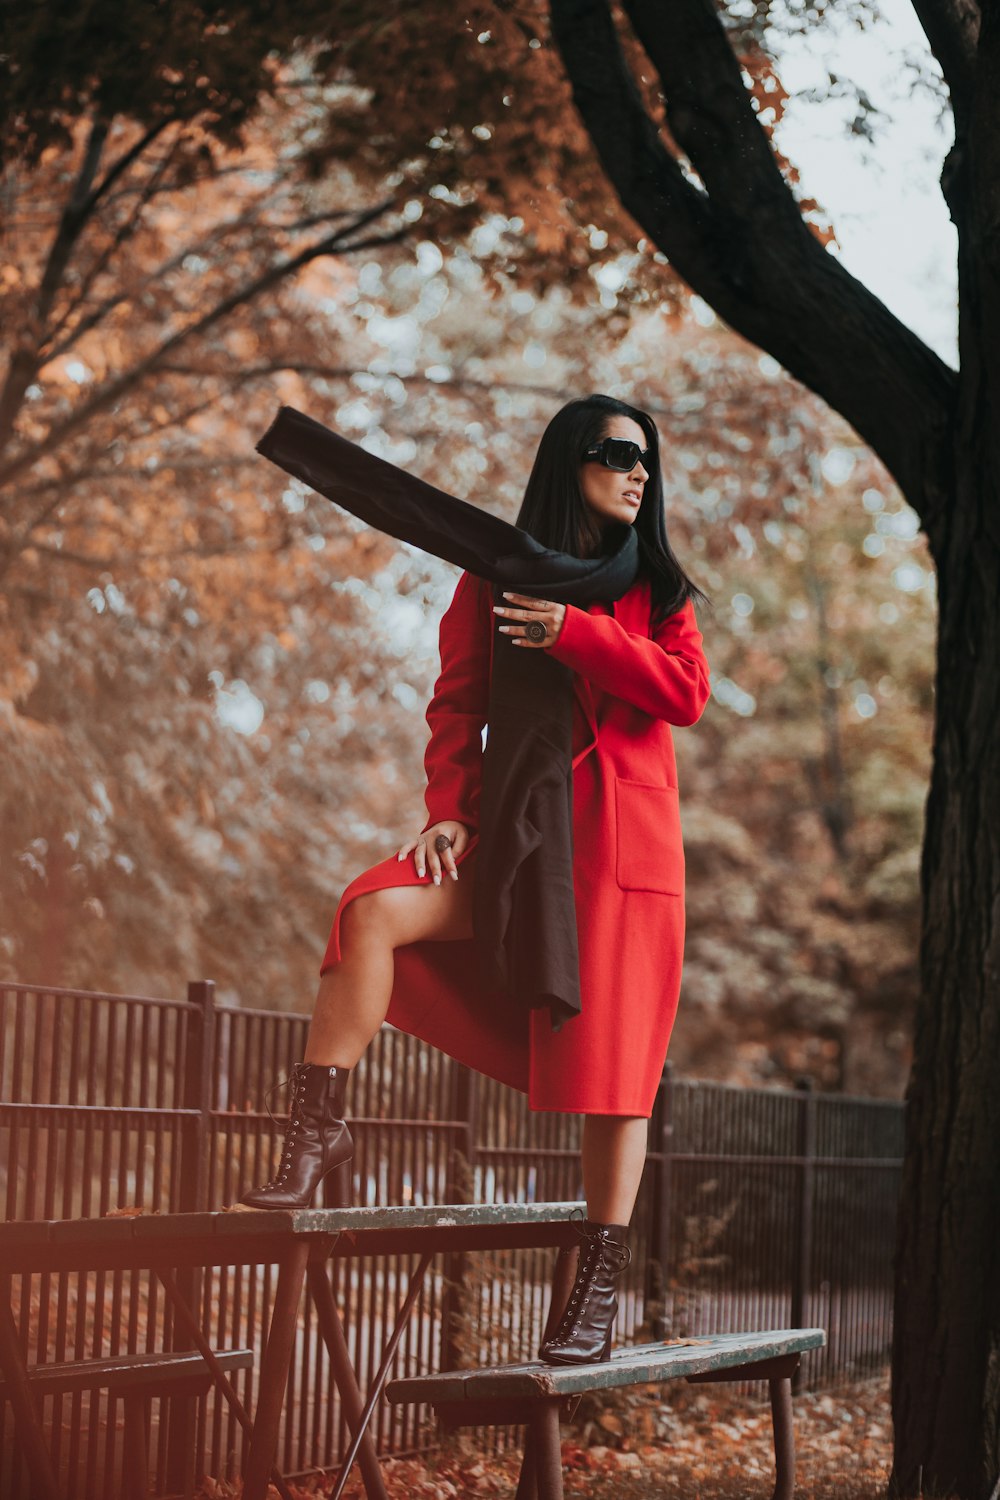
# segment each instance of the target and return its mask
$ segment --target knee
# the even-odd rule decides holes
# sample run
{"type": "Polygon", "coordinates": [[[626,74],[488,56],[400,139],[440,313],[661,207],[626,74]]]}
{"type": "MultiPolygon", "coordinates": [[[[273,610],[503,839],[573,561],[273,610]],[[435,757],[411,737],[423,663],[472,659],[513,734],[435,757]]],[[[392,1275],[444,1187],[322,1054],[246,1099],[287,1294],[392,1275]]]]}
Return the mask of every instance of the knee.
{"type": "Polygon", "coordinates": [[[392,945],[391,903],[386,899],[391,893],[382,889],[368,892],[354,898],[347,904],[341,917],[340,927],[341,947],[349,947],[356,942],[369,943],[375,939],[392,945]]]}

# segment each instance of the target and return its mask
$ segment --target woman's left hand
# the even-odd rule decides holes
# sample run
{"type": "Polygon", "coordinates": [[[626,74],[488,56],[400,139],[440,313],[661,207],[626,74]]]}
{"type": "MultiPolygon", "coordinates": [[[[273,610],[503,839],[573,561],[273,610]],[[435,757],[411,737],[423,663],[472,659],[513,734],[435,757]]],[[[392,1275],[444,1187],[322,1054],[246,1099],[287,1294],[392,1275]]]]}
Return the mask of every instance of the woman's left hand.
{"type": "Polygon", "coordinates": [[[557,641],[565,616],[567,606],[563,604],[505,592],[503,596],[509,606],[494,606],[494,613],[503,617],[511,623],[499,625],[499,631],[509,635],[514,645],[544,649],[557,641]],[[545,627],[545,639],[536,642],[525,637],[525,626],[532,621],[540,621],[545,627]]]}

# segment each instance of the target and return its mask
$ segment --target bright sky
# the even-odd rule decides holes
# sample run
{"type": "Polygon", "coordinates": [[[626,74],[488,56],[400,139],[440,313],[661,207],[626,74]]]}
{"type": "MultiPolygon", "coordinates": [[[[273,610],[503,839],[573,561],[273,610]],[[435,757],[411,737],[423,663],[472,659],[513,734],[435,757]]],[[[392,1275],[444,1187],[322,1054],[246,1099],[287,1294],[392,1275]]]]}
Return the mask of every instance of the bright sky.
{"type": "Polygon", "coordinates": [[[952,137],[950,117],[939,123],[939,102],[926,88],[914,87],[909,60],[938,72],[910,0],[880,0],[882,21],[864,32],[836,20],[836,7],[828,7],[828,19],[785,50],[779,64],[782,82],[792,96],[778,138],[781,148],[800,169],[803,189],[831,213],[845,265],[951,365],[957,365],[956,298],[956,236],[937,182],[952,137]],[[814,103],[799,97],[804,90],[827,86],[827,71],[857,84],[885,117],[877,119],[874,146],[848,129],[855,112],[849,100],[814,103]]]}

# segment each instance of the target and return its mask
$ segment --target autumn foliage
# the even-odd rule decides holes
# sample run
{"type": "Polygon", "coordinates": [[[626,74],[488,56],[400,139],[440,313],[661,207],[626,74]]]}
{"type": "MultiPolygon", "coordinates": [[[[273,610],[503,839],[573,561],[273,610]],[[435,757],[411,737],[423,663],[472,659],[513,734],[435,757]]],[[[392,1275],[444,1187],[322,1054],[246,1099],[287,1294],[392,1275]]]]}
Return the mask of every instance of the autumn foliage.
{"type": "MultiPolygon", "coordinates": [[[[433,11],[390,13],[384,24],[261,66],[255,111],[213,110],[165,64],[159,112],[95,115],[96,97],[58,112],[59,130],[7,138],[11,214],[0,273],[9,344],[2,556],[3,955],[8,976],[90,987],[176,993],[189,976],[210,975],[234,1001],[305,1008],[341,887],[422,824],[423,711],[436,669],[436,623],[452,592],[454,569],[385,538],[275,475],[252,451],[279,401],[290,401],[450,489],[513,517],[541,428],[559,403],[584,390],[616,391],[654,411],[666,441],[671,538],[716,607],[703,621],[716,695],[696,733],[678,733],[690,878],[686,996],[673,1050],[682,1067],[748,1081],[812,1073],[827,1086],[898,1089],[912,987],[919,815],[926,760],[932,583],[913,519],[884,473],[848,430],[767,359],[691,306],[586,163],[587,148],[536,13],[485,8],[441,48],[433,11]],[[407,75],[388,67],[406,31],[407,75]]],[[[782,91],[762,52],[744,57],[759,107],[776,119],[782,91]]]]}

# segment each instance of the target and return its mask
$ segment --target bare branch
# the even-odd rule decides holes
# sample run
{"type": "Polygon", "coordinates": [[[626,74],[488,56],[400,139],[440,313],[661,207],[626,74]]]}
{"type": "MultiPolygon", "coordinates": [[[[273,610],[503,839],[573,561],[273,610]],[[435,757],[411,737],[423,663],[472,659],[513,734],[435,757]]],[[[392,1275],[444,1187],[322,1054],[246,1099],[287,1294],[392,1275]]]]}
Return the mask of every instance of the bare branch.
{"type": "Polygon", "coordinates": [[[6,445],[25,394],[37,371],[40,361],[38,333],[44,329],[56,292],[61,284],[74,247],[92,211],[92,187],[110,126],[109,119],[99,116],[93,123],[79,172],[70,197],[63,210],[42,277],[33,314],[26,329],[21,332],[20,341],[11,358],[6,381],[0,396],[0,453],[6,445]]]}
{"type": "MultiPolygon", "coordinates": [[[[75,472],[71,475],[61,474],[58,480],[28,491],[21,490],[18,497],[21,501],[35,494],[46,496],[43,504],[14,527],[3,546],[0,564],[0,579],[7,572],[15,560],[26,548],[35,545],[34,533],[51,519],[65,502],[67,485],[76,489],[86,480],[95,478],[100,471],[93,467],[75,472]]],[[[171,427],[185,425],[195,416],[215,404],[215,397],[208,395],[177,412],[168,421],[155,429],[158,435],[171,427]]],[[[131,432],[128,437],[134,442],[150,435],[151,431],[131,432]]],[[[120,469],[102,471],[110,477],[120,475],[120,469]]]]}
{"type": "Polygon", "coordinates": [[[377,244],[383,245],[397,242],[409,232],[408,224],[393,233],[351,241],[348,237],[393,207],[393,200],[387,200],[361,215],[350,224],[293,255],[277,262],[251,282],[240,286],[199,319],[174,334],[120,377],[109,382],[56,426],[38,443],[14,457],[0,472],[0,486],[5,485],[63,442],[100,412],[112,405],[133,386],[160,368],[174,351],[208,331],[237,307],[250,302],[315,259],[328,255],[342,255],[377,244]]]}
{"type": "Polygon", "coordinates": [[[60,499],[65,499],[68,487],[77,492],[84,483],[136,481],[147,484],[151,478],[166,471],[173,474],[189,473],[200,474],[210,471],[233,469],[258,466],[260,461],[256,455],[243,455],[228,453],[219,453],[200,458],[177,461],[165,458],[154,471],[141,466],[127,465],[101,467],[96,465],[66,472],[58,478],[27,488],[20,488],[18,497],[20,501],[59,494],[60,499]]]}
{"type": "MultiPolygon", "coordinates": [[[[40,363],[57,357],[73,345],[84,332],[96,325],[110,308],[106,306],[100,316],[83,319],[72,327],[60,344],[54,342],[73,316],[83,305],[93,284],[106,268],[121,247],[138,229],[144,209],[160,189],[164,177],[179,146],[179,139],[151,170],[129,214],[88,269],[74,297],[70,299],[58,320],[50,330],[40,351],[42,356],[40,363]]],[[[119,301],[124,293],[115,298],[105,300],[113,306],[119,301]]]]}
{"type": "Polygon", "coordinates": [[[101,182],[94,187],[85,206],[88,215],[92,213],[98,204],[108,193],[113,185],[159,136],[170,125],[177,122],[178,116],[169,116],[155,123],[110,165],[101,182]]]}
{"type": "Polygon", "coordinates": [[[58,547],[46,544],[36,540],[30,544],[31,550],[43,555],[55,558],[65,563],[84,567],[89,570],[102,571],[112,570],[115,561],[110,558],[89,556],[58,547]]]}
{"type": "Polygon", "coordinates": [[[347,209],[346,210],[326,211],[309,215],[283,225],[279,226],[284,232],[293,233],[335,222],[354,216],[364,210],[347,209]]]}
{"type": "Polygon", "coordinates": [[[229,556],[245,552],[260,556],[268,550],[257,546],[246,546],[238,543],[190,544],[176,548],[128,550],[127,556],[123,551],[111,556],[98,556],[81,553],[36,540],[30,544],[33,551],[62,562],[100,572],[122,572],[123,559],[127,557],[128,565],[140,561],[153,561],[186,557],[206,558],[224,555],[229,556]]]}
{"type": "Polygon", "coordinates": [[[190,243],[155,267],[135,286],[122,289],[101,300],[90,313],[72,328],[58,345],[46,352],[45,361],[51,360],[66,352],[86,334],[94,329],[123,302],[140,297],[146,289],[160,285],[191,255],[204,255],[253,221],[258,198],[253,205],[235,219],[214,225],[200,240],[190,243]]]}

